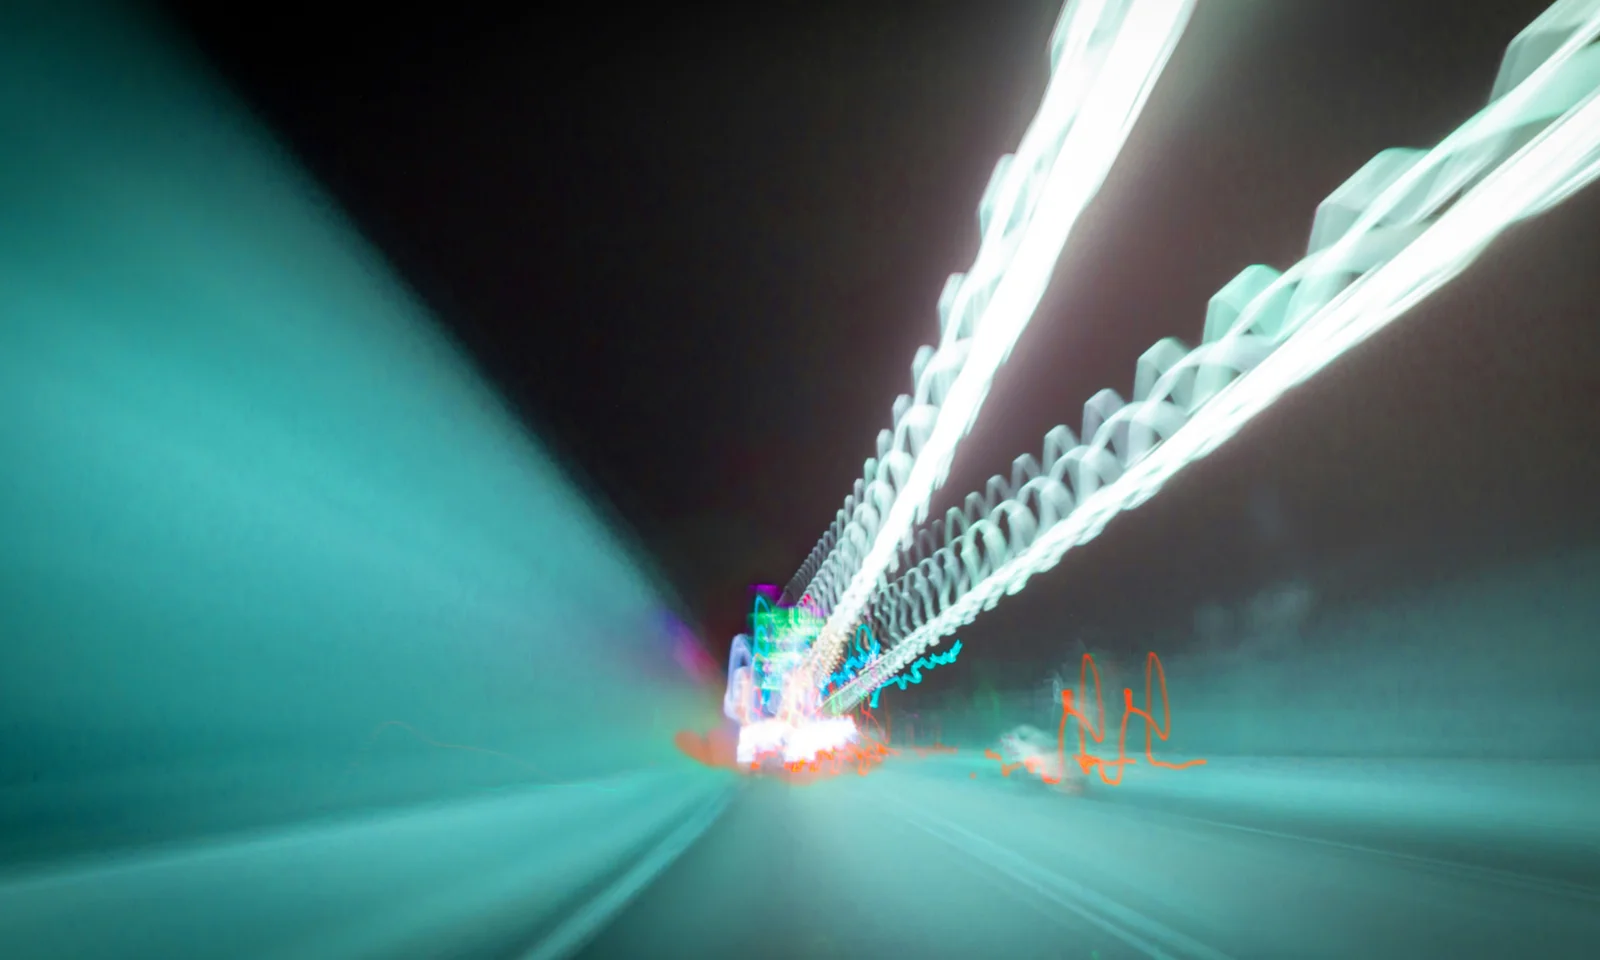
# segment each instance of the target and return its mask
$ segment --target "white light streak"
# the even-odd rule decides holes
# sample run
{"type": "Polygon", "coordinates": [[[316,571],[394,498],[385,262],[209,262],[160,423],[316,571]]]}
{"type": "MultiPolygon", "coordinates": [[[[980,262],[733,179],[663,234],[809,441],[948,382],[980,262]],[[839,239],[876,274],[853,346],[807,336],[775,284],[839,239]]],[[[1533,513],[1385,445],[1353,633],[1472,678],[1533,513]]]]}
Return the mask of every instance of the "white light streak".
{"type": "MultiPolygon", "coordinates": [[[[1553,51],[1539,66],[1429,154],[1416,159],[1393,151],[1379,156],[1328,201],[1374,177],[1388,184],[1335,241],[1326,245],[1321,217],[1307,258],[1253,295],[1226,334],[1168,365],[1139,401],[1118,409],[1097,426],[1092,444],[1072,450],[1075,464],[1107,465],[1104,486],[1091,470],[1081,500],[1052,515],[1011,523],[1013,553],[999,537],[962,533],[957,576],[975,582],[939,584],[936,599],[922,586],[928,605],[944,606],[825,704],[831,712],[847,710],[927,648],[1024,586],[1029,577],[1054,566],[1068,549],[1091,540],[1119,512],[1141,505],[1181,468],[1217,448],[1276,399],[1400,316],[1467,267],[1507,226],[1558,203],[1600,174],[1600,51],[1590,45],[1600,32],[1600,1],[1564,0],[1535,22],[1509,50],[1501,80],[1512,83],[1524,65],[1519,58],[1538,45],[1553,51]],[[1222,354],[1244,375],[1211,395],[1196,391],[1198,371],[1222,354]],[[1282,341],[1273,346],[1251,330],[1275,309],[1282,341]],[[1516,136],[1554,117],[1536,136],[1496,164],[1516,136]],[[1257,342],[1246,361],[1240,345],[1253,336],[1257,342]],[[1143,442],[1129,443],[1134,428],[1143,432],[1143,442]],[[1193,394],[1173,403],[1180,391],[1193,394]]],[[[891,587],[906,589],[917,569],[891,587]]],[[[1015,511],[1019,501],[1009,499],[1000,508],[1015,511]]]]}
{"type": "MultiPolygon", "coordinates": [[[[896,565],[898,548],[925,512],[930,495],[946,478],[954,451],[974,421],[996,373],[1034,313],[1074,223],[1102,184],[1189,19],[1194,0],[1085,0],[1064,11],[1057,63],[1039,113],[1015,155],[997,169],[997,208],[985,225],[983,246],[971,273],[947,301],[946,324],[940,348],[929,361],[919,356],[919,371],[956,371],[929,430],[898,430],[890,448],[879,438],[885,472],[871,460],[855,514],[841,530],[813,580],[832,579],[826,594],[846,584],[837,596],[812,597],[832,609],[804,670],[813,680],[827,674],[880,579],[896,565]],[[959,343],[971,310],[981,310],[969,340],[959,343]],[[1104,45],[1095,30],[1116,22],[1115,37],[1104,45]],[[921,448],[907,468],[913,433],[923,433],[921,448]],[[1042,188],[1031,191],[1040,170],[1047,167],[1042,188]],[[1013,223],[1025,216],[1019,237],[1013,223]],[[987,292],[987,305],[972,306],[987,292]]],[[[920,396],[897,407],[905,424],[914,424],[913,407],[920,400],[925,421],[933,398],[920,396]]]]}

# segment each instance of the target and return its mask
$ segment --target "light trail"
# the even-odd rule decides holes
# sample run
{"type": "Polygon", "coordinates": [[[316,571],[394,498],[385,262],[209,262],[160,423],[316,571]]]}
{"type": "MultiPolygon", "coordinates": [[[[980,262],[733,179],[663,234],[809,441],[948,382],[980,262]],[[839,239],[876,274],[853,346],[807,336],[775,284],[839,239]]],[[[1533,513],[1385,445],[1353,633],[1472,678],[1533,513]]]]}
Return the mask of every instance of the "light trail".
{"type": "Polygon", "coordinates": [[[873,691],[869,703],[870,709],[877,709],[881,692],[890,684],[897,685],[902,692],[911,684],[920,684],[922,680],[922,670],[926,669],[930,670],[937,666],[953,663],[959,655],[962,643],[958,640],[952,646],[950,650],[942,654],[936,654],[919,658],[910,665],[908,673],[890,678],[886,683],[873,691]]]}
{"type": "Polygon", "coordinates": [[[1385,151],[1323,203],[1307,257],[1281,276],[1263,267],[1248,269],[1214,297],[1203,346],[1187,353],[1174,339],[1158,343],[1142,360],[1136,402],[1124,406],[1112,391],[1103,391],[1086,406],[1087,445],[1074,446],[1063,426],[1045,440],[1063,455],[984,516],[970,521],[959,537],[885,590],[886,643],[900,642],[824,702],[825,711],[844,713],[936,642],[1059,562],[1066,551],[1097,536],[1114,515],[1148,501],[1178,470],[1218,448],[1285,392],[1313,376],[1459,274],[1508,226],[1557,204],[1600,174],[1600,51],[1591,45],[1600,31],[1600,1],[1562,0],[1521,33],[1508,51],[1492,103],[1430,152],[1385,151]],[[1523,78],[1523,55],[1540,45],[1552,52],[1523,78]],[[1349,208],[1368,198],[1354,218],[1349,208]],[[1009,534],[996,522],[1003,513],[1009,534]]]}
{"type": "Polygon", "coordinates": [[[868,664],[881,653],[880,645],[872,635],[869,627],[864,623],[857,628],[855,646],[859,652],[847,656],[841,666],[830,677],[826,689],[830,690],[842,686],[851,680],[857,672],[868,664]],[[868,641],[864,644],[863,637],[868,641]]]}
{"type": "Polygon", "coordinates": [[[1007,762],[1002,755],[991,750],[984,750],[985,758],[1001,762],[1002,777],[1021,767],[1047,784],[1061,784],[1067,771],[1066,730],[1069,718],[1077,722],[1079,749],[1071,757],[1085,775],[1096,771],[1107,786],[1120,786],[1126,766],[1137,763],[1125,753],[1129,721],[1136,716],[1145,722],[1145,758],[1152,768],[1181,770],[1207,764],[1205,759],[1194,759],[1177,763],[1158,760],[1154,755],[1154,740],[1168,741],[1171,731],[1170,706],[1164,669],[1157,654],[1152,651],[1145,659],[1145,707],[1134,706],[1132,689],[1122,690],[1124,711],[1120,724],[1116,758],[1106,759],[1089,752],[1089,741],[1104,743],[1107,732],[1100,676],[1091,654],[1085,654],[1081,661],[1078,694],[1070,688],[1060,691],[1061,711],[1057,733],[1055,757],[1025,756],[1017,762],[1007,762]],[[1162,720],[1156,721],[1154,692],[1158,685],[1162,720]],[[1088,691],[1092,691],[1093,712],[1098,722],[1084,711],[1091,700],[1088,691]],[[1085,706],[1081,709],[1077,704],[1080,699],[1085,706]]]}
{"type": "Polygon", "coordinates": [[[930,495],[945,480],[957,444],[972,426],[996,372],[1031,319],[1076,220],[1102,184],[1190,17],[1194,0],[1085,0],[1067,5],[1053,43],[1056,61],[1041,107],[1015,155],[1001,160],[982,207],[983,242],[969,277],[951,277],[940,305],[944,325],[938,350],[920,352],[914,364],[918,394],[897,401],[895,431],[879,434],[879,458],[869,461],[857,496],[848,499],[829,550],[804,594],[829,611],[828,619],[803,668],[814,685],[832,669],[844,641],[883,575],[895,567],[898,547],[925,512],[930,495]]]}

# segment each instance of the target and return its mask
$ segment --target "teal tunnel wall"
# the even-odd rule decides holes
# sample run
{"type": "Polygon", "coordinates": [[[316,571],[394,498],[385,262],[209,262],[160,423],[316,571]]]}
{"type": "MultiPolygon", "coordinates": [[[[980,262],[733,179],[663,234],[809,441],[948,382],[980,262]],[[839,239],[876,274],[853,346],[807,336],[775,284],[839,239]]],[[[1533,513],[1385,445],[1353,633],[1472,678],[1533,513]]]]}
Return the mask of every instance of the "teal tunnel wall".
{"type": "Polygon", "coordinates": [[[698,689],[673,658],[673,609],[627,543],[510,413],[375,252],[275,142],[171,34],[120,7],[7,3],[0,17],[0,439],[0,864],[463,795],[489,787],[589,780],[686,762],[672,746],[673,730],[714,722],[715,693],[698,689]]]}

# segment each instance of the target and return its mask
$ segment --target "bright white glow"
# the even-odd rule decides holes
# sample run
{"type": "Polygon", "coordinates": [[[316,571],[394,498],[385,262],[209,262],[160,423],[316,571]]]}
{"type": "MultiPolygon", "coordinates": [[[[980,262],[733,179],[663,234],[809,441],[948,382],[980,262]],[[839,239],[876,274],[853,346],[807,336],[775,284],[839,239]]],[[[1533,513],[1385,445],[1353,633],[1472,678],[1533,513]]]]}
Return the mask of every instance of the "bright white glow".
{"type": "Polygon", "coordinates": [[[846,717],[822,718],[798,725],[792,729],[785,745],[784,755],[786,762],[811,762],[820,752],[838,750],[857,741],[858,735],[853,719],[846,717]]]}
{"type": "MultiPolygon", "coordinates": [[[[995,375],[1033,315],[1072,227],[1106,176],[1187,23],[1194,0],[1131,0],[1124,12],[1115,0],[1104,0],[1068,7],[1059,62],[1037,117],[1002,179],[1000,206],[1005,215],[991,218],[972,274],[961,284],[993,289],[965,349],[966,353],[913,463],[889,503],[873,502],[869,521],[853,540],[842,534],[824,565],[833,564],[836,579],[848,574],[848,584],[832,603],[828,619],[807,663],[806,672],[814,684],[830,671],[880,578],[894,567],[899,546],[925,511],[932,492],[945,480],[956,447],[973,423],[995,375]],[[1013,208],[1026,216],[1025,178],[1048,162],[1048,173],[1019,238],[1009,228],[1013,208]],[[1092,34],[1111,6],[1123,17],[1097,72],[1095,58],[1102,48],[1092,34]],[[871,544],[859,563],[851,563],[862,540],[871,544]]],[[[940,349],[953,345],[963,330],[960,322],[948,322],[940,349]]]]}
{"type": "Polygon", "coordinates": [[[741,725],[736,752],[736,758],[739,764],[750,764],[755,762],[758,756],[778,755],[783,751],[790,725],[774,718],[741,725]]]}
{"type": "Polygon", "coordinates": [[[764,720],[742,726],[736,752],[737,761],[741,764],[753,764],[761,757],[781,755],[785,763],[810,763],[822,752],[839,750],[859,741],[859,735],[851,716],[814,719],[796,724],[777,719],[764,720]]]}
{"type": "MultiPolygon", "coordinates": [[[[1094,538],[1117,513],[1143,503],[1184,466],[1214,450],[1289,389],[1314,375],[1460,273],[1508,225],[1559,202],[1600,174],[1600,51],[1588,46],[1600,32],[1600,1],[1576,0],[1556,5],[1518,40],[1555,32],[1562,41],[1538,68],[1435,149],[1399,172],[1334,243],[1321,248],[1315,233],[1310,255],[1253,297],[1227,335],[1172,364],[1141,400],[1109,416],[1079,456],[1079,462],[1111,461],[1111,482],[1084,490],[1084,499],[1060,515],[1037,518],[1037,532],[1008,556],[1005,544],[971,548],[1005,560],[990,571],[960,571],[979,582],[942,584],[950,605],[913,631],[825,705],[833,712],[849,709],[933,643],[971,621],[1007,594],[1019,592],[1030,576],[1053,567],[1068,549],[1094,538]],[[1204,364],[1206,352],[1233,349],[1272,304],[1283,310],[1288,332],[1276,348],[1269,347],[1241,378],[1187,409],[1171,402],[1174,392],[1204,364]],[[1182,425],[1147,449],[1128,448],[1128,427],[1147,417],[1146,428],[1161,414],[1182,425]],[[1495,164],[1513,132],[1556,116],[1552,122],[1520,149],[1495,164]],[[1318,283],[1349,284],[1319,303],[1318,283]],[[1109,457],[1120,427],[1122,451],[1109,457]]],[[[1533,44],[1513,44],[1507,64],[1533,44]]]]}

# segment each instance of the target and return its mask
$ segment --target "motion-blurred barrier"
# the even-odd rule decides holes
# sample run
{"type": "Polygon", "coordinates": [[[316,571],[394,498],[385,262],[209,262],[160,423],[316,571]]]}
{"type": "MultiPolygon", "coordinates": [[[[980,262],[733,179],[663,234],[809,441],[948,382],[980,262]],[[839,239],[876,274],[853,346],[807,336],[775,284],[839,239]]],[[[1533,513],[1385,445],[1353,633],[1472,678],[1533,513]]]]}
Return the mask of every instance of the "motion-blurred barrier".
{"type": "Polygon", "coordinates": [[[632,552],[515,419],[372,250],[246,114],[156,28],[118,5],[35,3],[0,5],[0,415],[0,955],[315,955],[292,938],[322,930],[357,953],[417,928],[495,915],[537,940],[532,903],[567,904],[670,826],[674,812],[712,801],[728,781],[675,750],[672,730],[706,725],[714,705],[675,661],[671,608],[632,552]]]}

